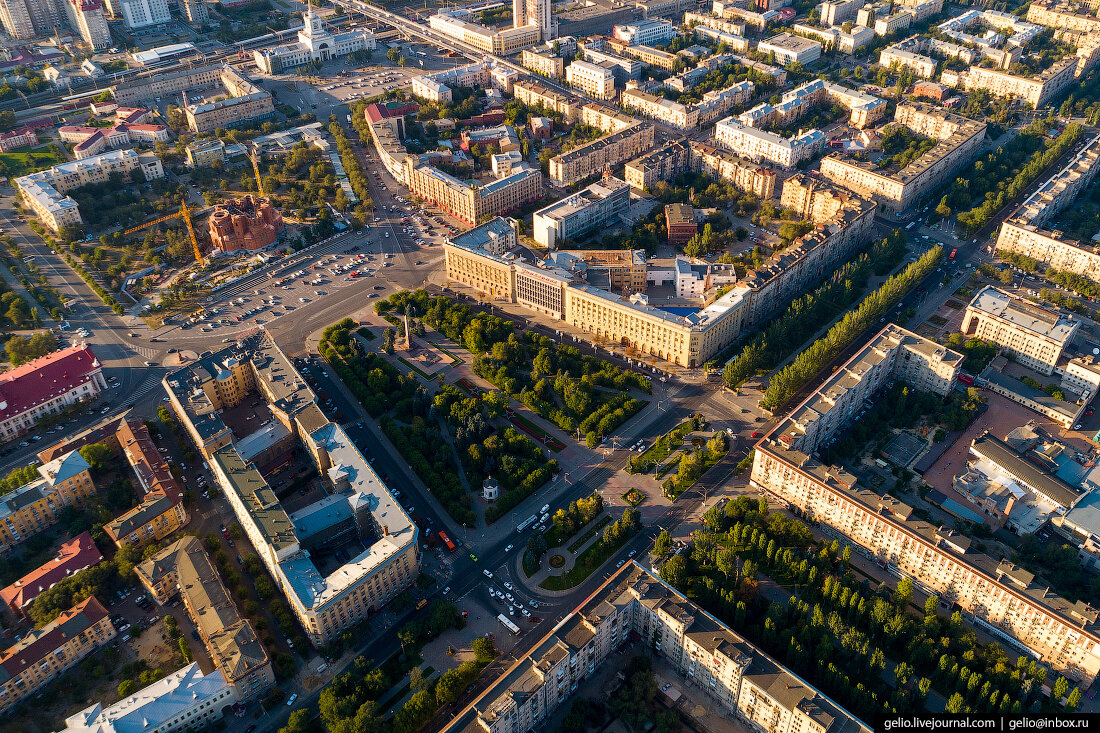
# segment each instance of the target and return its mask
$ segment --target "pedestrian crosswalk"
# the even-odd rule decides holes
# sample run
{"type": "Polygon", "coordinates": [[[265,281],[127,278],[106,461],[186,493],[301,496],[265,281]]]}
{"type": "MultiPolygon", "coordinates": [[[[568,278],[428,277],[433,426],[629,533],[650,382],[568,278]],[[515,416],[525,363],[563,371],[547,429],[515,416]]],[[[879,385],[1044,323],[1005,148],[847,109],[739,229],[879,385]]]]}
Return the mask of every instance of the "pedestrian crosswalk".
{"type": "Polygon", "coordinates": [[[160,380],[153,375],[147,375],[145,379],[127,396],[127,402],[137,402],[146,395],[155,390],[160,388],[160,380]]]}

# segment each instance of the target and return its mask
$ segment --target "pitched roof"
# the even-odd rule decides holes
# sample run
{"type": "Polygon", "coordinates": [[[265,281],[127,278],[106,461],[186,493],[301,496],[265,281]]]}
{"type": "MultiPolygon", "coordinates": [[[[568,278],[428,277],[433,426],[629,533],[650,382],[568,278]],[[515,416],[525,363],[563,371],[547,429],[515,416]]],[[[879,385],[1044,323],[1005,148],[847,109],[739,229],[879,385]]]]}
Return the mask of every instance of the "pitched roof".
{"type": "Polygon", "coordinates": [[[90,597],[60,615],[52,622],[43,628],[33,630],[15,645],[0,654],[0,684],[21,675],[24,670],[37,663],[64,645],[69,641],[85,632],[107,616],[108,612],[94,597],[90,597]]]}
{"type": "Polygon", "coordinates": [[[42,592],[68,577],[99,563],[103,557],[88,531],[75,538],[63,544],[55,557],[0,591],[0,600],[16,611],[27,606],[42,592]]]}
{"type": "Polygon", "coordinates": [[[69,391],[86,382],[90,373],[100,369],[101,365],[88,345],[80,344],[58,350],[1,374],[0,379],[0,420],[6,420],[69,391]]]}
{"type": "Polygon", "coordinates": [[[73,450],[68,453],[54,459],[39,468],[39,473],[53,485],[61,483],[90,469],[90,465],[77,450],[73,450]]]}

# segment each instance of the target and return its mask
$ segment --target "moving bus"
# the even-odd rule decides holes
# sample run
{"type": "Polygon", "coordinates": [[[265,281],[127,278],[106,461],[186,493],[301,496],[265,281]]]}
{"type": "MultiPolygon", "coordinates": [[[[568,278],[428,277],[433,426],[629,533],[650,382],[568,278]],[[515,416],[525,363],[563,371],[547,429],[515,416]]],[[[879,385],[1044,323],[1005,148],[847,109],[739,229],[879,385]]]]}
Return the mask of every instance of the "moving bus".
{"type": "Polygon", "coordinates": [[[454,543],[444,531],[440,530],[438,533],[439,539],[443,542],[450,552],[455,552],[456,547],[454,543]]]}
{"type": "Polygon", "coordinates": [[[499,614],[497,617],[501,624],[515,635],[520,635],[520,628],[515,624],[504,614],[499,614]]]}
{"type": "Polygon", "coordinates": [[[525,520],[517,526],[517,531],[521,532],[524,531],[538,521],[538,514],[532,516],[525,520]]]}
{"type": "Polygon", "coordinates": [[[957,248],[953,248],[950,253],[949,257],[949,261],[954,261],[956,257],[957,253],[957,248]]]}

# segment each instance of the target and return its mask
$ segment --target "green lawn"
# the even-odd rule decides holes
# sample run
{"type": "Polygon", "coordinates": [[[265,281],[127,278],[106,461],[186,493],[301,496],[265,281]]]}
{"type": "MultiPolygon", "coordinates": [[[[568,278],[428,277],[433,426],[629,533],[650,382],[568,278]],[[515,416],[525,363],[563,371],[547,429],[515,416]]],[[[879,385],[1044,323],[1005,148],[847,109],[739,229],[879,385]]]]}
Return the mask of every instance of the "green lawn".
{"type": "Polygon", "coordinates": [[[579,547],[602,530],[606,525],[610,524],[613,520],[610,515],[605,514],[603,517],[596,521],[594,525],[588,530],[583,535],[570,545],[568,549],[570,553],[575,553],[579,547]]]}
{"type": "Polygon", "coordinates": [[[9,177],[18,177],[45,169],[65,161],[58,156],[52,146],[47,145],[34,148],[24,148],[8,153],[0,153],[0,175],[5,175],[9,177]]]}
{"type": "Polygon", "coordinates": [[[632,537],[625,532],[621,537],[611,545],[605,545],[602,540],[594,543],[580,555],[576,559],[574,567],[563,575],[549,576],[539,586],[549,590],[566,590],[576,587],[601,566],[632,537]]]}

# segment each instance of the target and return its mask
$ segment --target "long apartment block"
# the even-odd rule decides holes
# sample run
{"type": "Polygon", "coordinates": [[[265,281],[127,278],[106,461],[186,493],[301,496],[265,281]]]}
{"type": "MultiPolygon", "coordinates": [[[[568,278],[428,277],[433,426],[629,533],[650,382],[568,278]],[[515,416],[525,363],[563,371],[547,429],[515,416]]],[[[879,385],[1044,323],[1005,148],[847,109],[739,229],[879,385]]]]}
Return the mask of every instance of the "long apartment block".
{"type": "Polygon", "coordinates": [[[1100,281],[1100,249],[1091,242],[1082,242],[1070,239],[1059,229],[1051,221],[1091,184],[1100,170],[1100,134],[1090,140],[1067,165],[1052,176],[1003,222],[997,240],[996,249],[1029,256],[1059,270],[1066,270],[1100,281]]]}
{"type": "Polygon", "coordinates": [[[635,562],[623,567],[500,676],[489,687],[442,729],[446,733],[520,733],[547,729],[549,721],[605,662],[623,663],[612,655],[639,638],[677,675],[671,684],[689,684],[713,700],[717,715],[728,717],[730,728],[746,727],[771,733],[870,733],[867,725],[689,599],[635,562]]]}
{"type": "Polygon", "coordinates": [[[912,163],[895,172],[883,172],[874,164],[847,158],[836,152],[821,161],[821,174],[832,181],[865,197],[873,198],[886,210],[894,212],[905,211],[977,157],[985,136],[986,124],[955,115],[933,106],[920,103],[899,104],[895,113],[894,124],[899,124],[920,135],[937,139],[937,144],[912,163]]]}
{"type": "Polygon", "coordinates": [[[856,477],[840,466],[824,464],[816,454],[822,445],[845,429],[865,399],[870,399],[890,381],[903,381],[915,390],[946,394],[952,389],[963,361],[962,355],[890,323],[822,384],[757,443],[750,484],[786,502],[852,542],[858,549],[895,574],[911,578],[917,586],[948,604],[957,604],[976,625],[1016,649],[1025,649],[1060,673],[1088,688],[1100,670],[1100,640],[1097,610],[1084,601],[1072,602],[1055,594],[1030,572],[977,551],[969,538],[918,518],[912,507],[888,495],[881,495],[860,485],[856,477]]]}
{"type": "Polygon", "coordinates": [[[652,125],[642,122],[636,124],[551,158],[549,165],[550,178],[558,185],[565,186],[582,181],[590,177],[601,174],[608,166],[615,167],[654,148],[655,131],[652,125]]]}
{"type": "Polygon", "coordinates": [[[792,168],[802,161],[812,159],[823,150],[825,139],[824,133],[815,129],[804,131],[788,139],[771,132],[752,127],[733,117],[727,117],[717,123],[715,130],[715,141],[729,149],[738,151],[743,156],[757,162],[766,161],[785,168],[792,168]]]}
{"type": "Polygon", "coordinates": [[[964,335],[994,342],[1018,362],[1042,374],[1052,375],[1063,353],[1081,327],[1081,321],[1056,309],[1016,297],[1005,291],[988,286],[978,292],[968,305],[964,313],[961,330],[964,335]]]}
{"type": "Polygon", "coordinates": [[[1034,77],[1019,76],[1002,70],[973,66],[963,72],[944,72],[942,79],[944,83],[965,89],[966,91],[985,90],[998,97],[1018,98],[1037,108],[1045,105],[1057,97],[1075,82],[1078,69],[1078,60],[1075,56],[1060,60],[1034,77]]]}
{"type": "Polygon", "coordinates": [[[779,104],[763,103],[739,115],[738,119],[742,124],[752,127],[759,127],[771,124],[787,125],[796,121],[814,109],[824,104],[833,103],[840,104],[850,111],[849,125],[861,129],[876,122],[886,114],[887,101],[859,90],[855,90],[823,80],[818,79],[783,94],[779,104]]]}
{"type": "Polygon", "coordinates": [[[325,418],[312,391],[290,361],[267,333],[261,330],[168,374],[163,382],[172,407],[188,435],[205,458],[252,546],[279,585],[312,644],[320,645],[363,620],[412,584],[419,574],[418,529],[341,427],[325,418]],[[261,472],[297,446],[304,448],[328,489],[324,498],[292,513],[286,511],[261,472]],[[236,436],[221,418],[222,411],[234,409],[256,394],[265,402],[272,418],[245,436],[236,436]],[[325,575],[317,569],[336,558],[345,558],[325,575]]]}
{"type": "Polygon", "coordinates": [[[626,109],[660,121],[683,130],[691,130],[710,123],[737,105],[744,104],[752,99],[756,86],[750,81],[742,81],[723,89],[706,92],[698,104],[685,105],[668,99],[639,90],[626,90],[621,96],[621,105],[626,109]]]}

